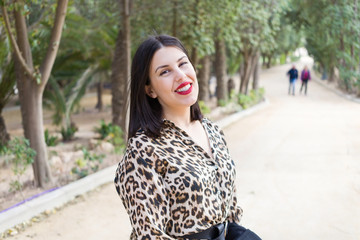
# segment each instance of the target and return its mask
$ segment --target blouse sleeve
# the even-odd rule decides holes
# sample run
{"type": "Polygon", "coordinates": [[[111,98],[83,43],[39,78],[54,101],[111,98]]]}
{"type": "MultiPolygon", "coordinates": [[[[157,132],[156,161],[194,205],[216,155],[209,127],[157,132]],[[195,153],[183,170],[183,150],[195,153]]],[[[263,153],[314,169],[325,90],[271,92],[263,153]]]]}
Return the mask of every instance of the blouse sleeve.
{"type": "Polygon", "coordinates": [[[238,205],[236,193],[236,187],[234,184],[234,189],[231,203],[230,208],[230,213],[227,219],[230,222],[234,222],[238,224],[240,224],[241,219],[243,214],[243,212],[242,208],[238,205]]]}
{"type": "Polygon", "coordinates": [[[151,146],[145,146],[144,143],[138,142],[129,145],[123,159],[119,164],[115,178],[115,183],[116,189],[121,198],[130,219],[133,231],[130,239],[143,240],[149,240],[153,239],[160,240],[171,240],[175,239],[166,234],[167,224],[170,222],[169,197],[163,177],[165,171],[161,160],[155,158],[151,146]]]}

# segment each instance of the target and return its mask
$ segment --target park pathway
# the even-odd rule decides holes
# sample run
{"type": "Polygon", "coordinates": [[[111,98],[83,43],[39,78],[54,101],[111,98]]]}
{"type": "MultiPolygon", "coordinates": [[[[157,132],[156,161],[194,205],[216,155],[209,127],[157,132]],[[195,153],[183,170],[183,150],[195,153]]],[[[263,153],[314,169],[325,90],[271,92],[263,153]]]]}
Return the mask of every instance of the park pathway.
{"type": "MultiPolygon", "coordinates": [[[[266,95],[270,103],[267,107],[230,125],[224,129],[230,151],[237,165],[237,183],[239,204],[244,208],[243,225],[255,231],[265,240],[360,240],[360,104],[345,99],[341,97],[314,81],[309,82],[308,96],[298,94],[299,86],[298,82],[296,96],[289,96],[287,92],[288,82],[285,73],[291,65],[284,65],[261,71],[261,84],[266,90],[266,95]]],[[[108,184],[78,199],[77,203],[68,206],[40,222],[27,229],[11,239],[23,240],[32,239],[41,240],[72,239],[97,240],[128,239],[130,232],[130,225],[125,211],[115,191],[113,184],[108,184]]],[[[305,60],[297,64],[298,70],[302,69],[305,60]]]]}

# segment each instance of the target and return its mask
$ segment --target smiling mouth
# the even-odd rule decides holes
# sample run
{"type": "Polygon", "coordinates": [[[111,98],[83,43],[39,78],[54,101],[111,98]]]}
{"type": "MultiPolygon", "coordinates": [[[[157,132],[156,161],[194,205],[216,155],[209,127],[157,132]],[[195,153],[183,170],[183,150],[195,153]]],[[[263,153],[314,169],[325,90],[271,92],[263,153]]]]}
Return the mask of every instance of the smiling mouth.
{"type": "Polygon", "coordinates": [[[190,89],[192,85],[190,82],[187,82],[182,84],[174,91],[178,93],[189,91],[188,90],[190,89]]]}

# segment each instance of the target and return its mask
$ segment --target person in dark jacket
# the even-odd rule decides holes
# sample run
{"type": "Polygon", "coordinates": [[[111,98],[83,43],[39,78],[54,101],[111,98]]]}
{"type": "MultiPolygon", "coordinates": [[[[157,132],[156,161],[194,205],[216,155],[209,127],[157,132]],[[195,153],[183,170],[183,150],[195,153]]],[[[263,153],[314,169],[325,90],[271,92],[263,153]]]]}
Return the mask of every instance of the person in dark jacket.
{"type": "Polygon", "coordinates": [[[300,95],[304,86],[304,90],[306,96],[307,94],[307,85],[309,80],[311,80],[311,78],[310,71],[309,71],[307,66],[305,66],[301,73],[301,77],[302,83],[300,90],[300,95]]]}
{"type": "Polygon", "coordinates": [[[292,95],[295,95],[295,83],[298,78],[298,71],[295,66],[294,64],[291,69],[287,72],[287,74],[289,77],[289,81],[290,81],[288,93],[290,95],[292,91],[292,95]]]}

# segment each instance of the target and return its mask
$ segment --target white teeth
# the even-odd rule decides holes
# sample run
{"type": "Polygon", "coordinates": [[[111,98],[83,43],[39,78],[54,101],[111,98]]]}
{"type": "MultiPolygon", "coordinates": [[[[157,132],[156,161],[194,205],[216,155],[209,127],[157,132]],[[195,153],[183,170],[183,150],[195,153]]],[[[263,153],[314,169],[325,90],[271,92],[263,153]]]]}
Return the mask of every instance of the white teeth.
{"type": "Polygon", "coordinates": [[[191,84],[187,84],[187,85],[177,90],[176,92],[181,92],[189,90],[191,86],[191,84]]]}

